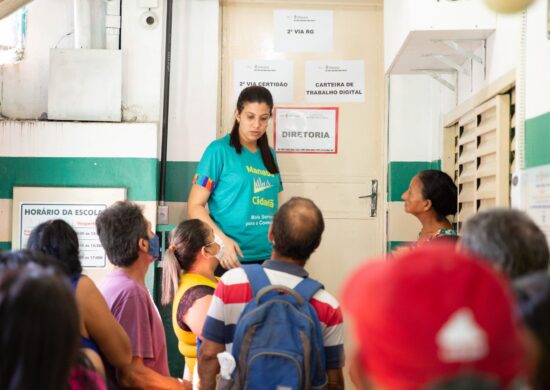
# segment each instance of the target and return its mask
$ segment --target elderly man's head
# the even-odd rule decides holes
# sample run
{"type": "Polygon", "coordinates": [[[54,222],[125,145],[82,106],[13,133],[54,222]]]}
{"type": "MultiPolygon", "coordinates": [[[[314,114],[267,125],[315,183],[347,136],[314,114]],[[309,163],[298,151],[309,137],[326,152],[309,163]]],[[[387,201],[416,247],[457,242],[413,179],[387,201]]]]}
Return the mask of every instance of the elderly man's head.
{"type": "Polygon", "coordinates": [[[272,241],[274,250],[279,256],[283,256],[304,263],[320,244],[322,234],[324,230],[324,222],[322,214],[318,207],[310,199],[294,197],[282,205],[274,217],[270,232],[270,240],[272,241]]]}
{"type": "Polygon", "coordinates": [[[550,256],[545,235],[535,223],[523,212],[511,209],[492,209],[480,213],[471,218],[466,222],[462,231],[461,246],[487,259],[500,268],[512,278],[514,278],[540,270],[547,270],[550,256]]]}

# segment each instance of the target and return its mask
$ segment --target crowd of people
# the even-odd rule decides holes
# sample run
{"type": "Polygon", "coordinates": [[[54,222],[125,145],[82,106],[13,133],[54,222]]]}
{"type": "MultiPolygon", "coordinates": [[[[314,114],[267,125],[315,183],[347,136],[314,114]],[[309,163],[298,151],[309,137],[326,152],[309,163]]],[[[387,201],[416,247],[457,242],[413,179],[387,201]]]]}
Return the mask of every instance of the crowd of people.
{"type": "Polygon", "coordinates": [[[88,389],[127,388],[162,389],[193,388],[308,388],[302,374],[315,380],[314,365],[322,358],[320,384],[330,389],[343,389],[345,364],[356,389],[549,389],[550,349],[550,277],[548,270],[550,255],[545,235],[525,213],[511,209],[494,209],[481,212],[465,222],[459,241],[422,239],[383,258],[367,260],[347,279],[340,297],[333,296],[319,284],[305,287],[303,281],[314,282],[303,267],[321,242],[324,226],[322,213],[310,199],[292,198],[277,210],[267,234],[273,247],[271,258],[261,265],[245,265],[214,276],[224,250],[223,241],[208,224],[196,218],[181,222],[172,233],[163,264],[163,303],[173,305],[173,326],[186,367],[179,379],[169,376],[165,332],[158,312],[145,285],[145,275],[152,261],[160,255],[158,241],[140,207],[131,202],[117,202],[99,214],[96,223],[99,239],[115,269],[98,288],[81,270],[76,232],[62,219],[39,224],[30,235],[26,250],[0,253],[0,352],[4,357],[0,364],[0,389],[88,389]],[[274,302],[284,296],[288,307],[309,304],[317,324],[320,348],[291,336],[293,323],[288,314],[261,309],[264,295],[274,302]],[[312,363],[297,374],[275,355],[261,361],[271,345],[295,344],[297,356],[308,351],[312,363]],[[350,350],[344,353],[343,316],[339,297],[350,329],[350,350]],[[229,374],[221,377],[227,362],[219,357],[224,351],[235,358],[229,374]],[[257,358],[247,361],[259,339],[264,340],[257,358]],[[240,325],[259,310],[253,324],[240,325]],[[269,329],[286,325],[284,332],[269,329]],[[274,378],[278,381],[278,387],[268,383],[274,378]]]}
{"type": "Polygon", "coordinates": [[[172,326],[186,370],[173,376],[169,371],[165,330],[158,310],[146,287],[144,279],[152,263],[161,256],[159,238],[137,204],[120,200],[97,215],[96,233],[114,270],[98,286],[82,272],[77,233],[64,220],[50,220],[33,228],[25,250],[0,253],[0,389],[243,389],[274,390],[322,388],[343,390],[345,371],[359,390],[550,389],[550,253],[544,232],[523,212],[511,209],[488,209],[467,220],[459,234],[448,217],[457,213],[457,187],[448,175],[438,170],[423,171],[414,176],[403,196],[405,211],[419,220],[421,228],[416,241],[377,259],[368,259],[349,276],[336,297],[308,275],[305,265],[321,243],[325,227],[322,212],[311,199],[295,197],[278,207],[277,200],[282,184],[275,155],[267,143],[266,130],[273,106],[272,96],[264,87],[245,88],[238,99],[232,133],[212,143],[201,160],[189,196],[189,218],[175,226],[162,259],[162,304],[172,306],[172,326]],[[344,352],[344,315],[351,337],[344,352]],[[254,201],[260,192],[264,202],[254,201]]]}

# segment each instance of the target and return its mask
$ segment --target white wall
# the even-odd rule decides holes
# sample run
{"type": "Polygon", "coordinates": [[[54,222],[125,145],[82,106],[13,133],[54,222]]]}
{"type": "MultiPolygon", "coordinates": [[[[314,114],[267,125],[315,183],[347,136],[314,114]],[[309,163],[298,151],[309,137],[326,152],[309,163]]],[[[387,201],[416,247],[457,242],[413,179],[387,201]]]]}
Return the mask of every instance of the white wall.
{"type": "Polygon", "coordinates": [[[168,154],[168,161],[199,161],[202,154],[207,145],[216,138],[216,131],[218,124],[218,89],[220,73],[219,54],[220,41],[219,36],[220,8],[218,0],[174,1],[174,16],[170,100],[168,154]]]}
{"type": "Polygon", "coordinates": [[[417,161],[428,162],[440,159],[441,155],[442,116],[454,106],[454,94],[449,90],[427,76],[421,75],[391,75],[390,79],[389,132],[389,161],[417,161]]]}
{"type": "MultiPolygon", "coordinates": [[[[220,6],[218,0],[174,0],[173,18],[168,160],[177,164],[168,165],[167,188],[175,188],[181,198],[170,203],[177,209],[171,215],[171,223],[178,223],[183,217],[187,192],[185,188],[190,184],[195,165],[206,147],[216,136],[220,70],[219,58],[220,42],[220,6]],[[184,178],[180,175],[170,175],[175,170],[184,172],[184,178]]],[[[82,122],[80,127],[69,122],[27,122],[24,129],[61,128],[52,142],[59,141],[59,133],[65,142],[59,142],[54,157],[88,158],[89,142],[80,136],[86,131],[96,140],[95,144],[110,157],[129,157],[127,153],[136,154],[135,145],[148,146],[154,145],[155,157],[159,157],[157,150],[162,117],[164,45],[163,36],[165,13],[164,0],[157,0],[161,7],[152,9],[159,19],[159,25],[151,30],[143,25],[141,17],[148,9],[140,7],[142,0],[123,0],[122,15],[122,98],[123,120],[126,124],[102,124],[102,132],[82,122]],[[153,140],[150,131],[145,137],[141,130],[142,122],[150,123],[154,132],[153,140]]],[[[47,108],[50,47],[69,48],[74,47],[73,30],[73,0],[36,0],[28,7],[27,46],[25,59],[17,65],[0,67],[0,114],[13,119],[37,119],[47,108]]],[[[19,131],[10,125],[9,129],[0,135],[0,144],[32,145],[32,156],[12,156],[19,158],[41,158],[50,155],[48,143],[44,143],[45,132],[19,131]]],[[[11,199],[8,193],[0,202],[0,220],[10,221],[11,199]]],[[[148,193],[155,190],[158,180],[156,176],[140,186],[148,193]]],[[[0,226],[0,243],[8,240],[9,232],[0,226]]],[[[16,179],[26,172],[11,170],[16,179]]],[[[11,154],[0,150],[0,156],[10,159],[11,154]]],[[[105,23],[94,18],[94,28],[105,23]]],[[[154,204],[154,195],[145,200],[154,204]]],[[[118,176],[122,168],[113,168],[118,176]]],[[[95,152],[94,157],[106,157],[95,152]]],[[[0,158],[0,173],[3,168],[0,158]]],[[[89,0],[97,3],[103,0],[89,0]]]]}
{"type": "MultiPolygon", "coordinates": [[[[486,64],[485,73],[482,65],[474,61],[470,67],[473,71],[471,76],[459,75],[458,102],[460,104],[469,98],[481,89],[490,84],[503,75],[514,69],[518,66],[520,43],[521,21],[521,14],[515,14],[509,15],[497,14],[496,30],[486,41],[486,54],[485,52],[486,64]]],[[[476,55],[483,56],[483,49],[476,50],[476,55]]]]}
{"type": "MultiPolygon", "coordinates": [[[[153,30],[145,26],[142,17],[149,9],[140,6],[141,2],[137,0],[122,0],[121,41],[123,54],[122,61],[123,72],[122,87],[122,111],[123,121],[152,122],[160,122],[162,102],[163,72],[163,26],[166,11],[163,5],[165,1],[158,0],[159,7],[151,9],[157,16],[159,23],[153,30]]],[[[175,19],[173,24],[178,24],[175,19]]]]}
{"type": "Polygon", "coordinates": [[[526,120],[550,112],[550,39],[547,38],[547,32],[545,28],[547,24],[547,18],[546,14],[548,5],[546,0],[536,0],[534,4],[529,8],[527,18],[526,70],[526,120]]]}
{"type": "Polygon", "coordinates": [[[384,71],[387,72],[395,59],[408,34],[411,23],[410,20],[410,0],[384,0],[384,71]]]}
{"type": "MultiPolygon", "coordinates": [[[[24,60],[17,64],[0,67],[0,82],[2,86],[0,100],[0,114],[6,117],[16,119],[36,119],[47,110],[49,63],[49,50],[54,47],[63,48],[70,48],[74,47],[73,0],[38,0],[31,3],[28,7],[26,48],[24,60]]],[[[159,16],[159,25],[154,29],[146,29],[139,17],[149,9],[140,7],[140,0],[124,0],[122,8],[122,21],[123,81],[122,97],[123,121],[159,122],[162,99],[163,30],[162,26],[165,10],[161,7],[151,9],[159,16]]],[[[92,41],[94,48],[103,44],[100,33],[105,21],[97,15],[105,6],[98,0],[90,0],[94,3],[92,16],[93,20],[92,41]]],[[[159,0],[159,5],[165,4],[159,0]]],[[[174,3],[184,3],[179,0],[174,3]]]]}
{"type": "Polygon", "coordinates": [[[47,111],[47,107],[49,67],[49,51],[51,47],[68,48],[74,47],[73,30],[73,11],[72,0],[43,0],[29,3],[27,7],[27,36],[25,42],[24,60],[17,64],[0,66],[0,82],[2,86],[0,90],[0,114],[8,118],[21,119],[37,119],[42,113],[47,111]]]}

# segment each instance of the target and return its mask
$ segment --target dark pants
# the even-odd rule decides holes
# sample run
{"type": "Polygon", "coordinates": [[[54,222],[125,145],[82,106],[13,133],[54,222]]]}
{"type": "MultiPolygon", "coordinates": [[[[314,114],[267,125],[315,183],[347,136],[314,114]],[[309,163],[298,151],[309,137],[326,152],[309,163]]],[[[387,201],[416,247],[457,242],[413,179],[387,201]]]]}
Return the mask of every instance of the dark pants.
{"type": "MultiPolygon", "coordinates": [[[[215,276],[220,277],[228,270],[224,268],[220,265],[218,265],[215,271],[215,276]]],[[[242,263],[243,265],[250,264],[263,264],[267,259],[265,260],[259,260],[247,261],[242,263]]]]}

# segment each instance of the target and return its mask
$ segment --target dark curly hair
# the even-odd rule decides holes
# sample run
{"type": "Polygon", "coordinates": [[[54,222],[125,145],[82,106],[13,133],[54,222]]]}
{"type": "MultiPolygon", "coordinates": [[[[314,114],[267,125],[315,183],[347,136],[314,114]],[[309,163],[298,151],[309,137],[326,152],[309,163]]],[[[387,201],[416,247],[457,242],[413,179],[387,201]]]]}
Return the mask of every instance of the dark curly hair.
{"type": "Polygon", "coordinates": [[[446,216],[455,214],[457,211],[457,186],[449,175],[444,172],[437,170],[424,170],[417,175],[422,185],[422,194],[424,198],[431,201],[432,207],[436,213],[436,217],[440,221],[446,218],[446,216]]]}
{"type": "Polygon", "coordinates": [[[40,224],[33,229],[27,242],[27,249],[41,252],[50,255],[59,261],[61,268],[65,270],[68,276],[72,278],[78,275],[82,272],[82,267],[79,258],[79,243],[77,234],[73,228],[66,222],[60,219],[50,220],[40,224]]]}
{"type": "Polygon", "coordinates": [[[119,201],[101,212],[96,219],[96,229],[101,243],[111,263],[117,266],[123,267],[127,267],[133,264],[138,258],[138,243],[140,238],[148,239],[147,222],[142,212],[142,208],[133,202],[125,201],[119,201]]]}

